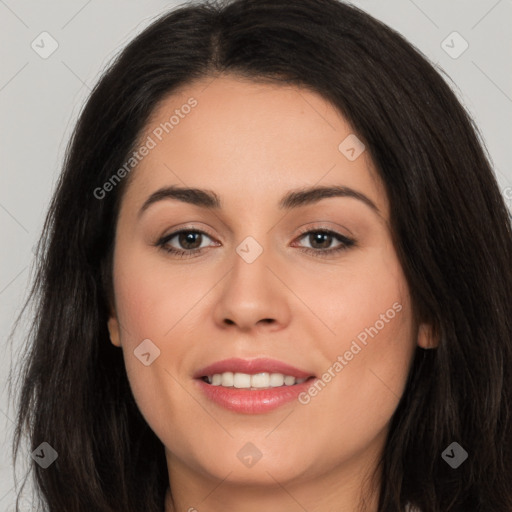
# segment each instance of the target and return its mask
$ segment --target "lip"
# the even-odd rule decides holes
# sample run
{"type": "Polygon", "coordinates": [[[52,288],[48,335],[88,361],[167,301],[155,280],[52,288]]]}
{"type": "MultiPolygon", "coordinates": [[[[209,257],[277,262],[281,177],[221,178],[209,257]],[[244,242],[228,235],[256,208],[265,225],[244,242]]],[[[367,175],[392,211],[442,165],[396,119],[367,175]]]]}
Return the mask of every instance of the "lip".
{"type": "Polygon", "coordinates": [[[214,363],[201,369],[194,374],[196,385],[207,398],[225,409],[242,414],[258,414],[269,412],[290,402],[297,399],[299,394],[303,392],[317,379],[313,374],[277,360],[265,358],[260,358],[249,360],[237,358],[231,358],[214,363]],[[228,388],[220,386],[214,386],[202,380],[204,376],[219,374],[226,372],[254,374],[263,372],[274,373],[279,373],[297,378],[308,378],[304,383],[258,390],[254,390],[239,388],[228,388]]]}
{"type": "Polygon", "coordinates": [[[298,400],[298,396],[318,380],[316,377],[313,377],[300,384],[257,390],[230,388],[219,386],[213,386],[200,379],[196,379],[195,383],[208,399],[214,402],[218,405],[226,409],[237,413],[248,414],[259,414],[272,411],[295,400],[298,400]]]}
{"type": "Polygon", "coordinates": [[[193,376],[197,379],[205,376],[227,372],[253,374],[265,372],[274,373],[279,373],[297,378],[305,378],[314,376],[313,372],[308,372],[297,368],[285,363],[274,359],[264,358],[258,358],[249,360],[238,358],[231,358],[216,362],[199,370],[193,376]]]}

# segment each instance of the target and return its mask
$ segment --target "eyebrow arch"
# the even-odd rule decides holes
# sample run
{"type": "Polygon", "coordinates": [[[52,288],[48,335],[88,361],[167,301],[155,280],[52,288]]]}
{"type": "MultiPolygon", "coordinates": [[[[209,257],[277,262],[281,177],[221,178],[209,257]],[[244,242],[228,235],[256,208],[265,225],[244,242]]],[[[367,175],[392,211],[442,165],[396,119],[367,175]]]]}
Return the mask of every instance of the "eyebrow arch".
{"type": "MultiPolygon", "coordinates": [[[[290,191],[279,201],[278,205],[279,209],[289,210],[305,206],[316,203],[325,198],[338,197],[349,197],[354,198],[362,202],[372,209],[376,214],[381,215],[380,211],[373,201],[362,193],[348,187],[342,186],[322,186],[318,187],[308,187],[290,191]]],[[[188,188],[174,185],[159,189],[150,195],[141,208],[138,215],[139,217],[153,204],[159,201],[167,199],[174,199],[186,203],[195,205],[200,207],[218,210],[223,206],[218,195],[214,191],[195,188],[188,188]]]]}

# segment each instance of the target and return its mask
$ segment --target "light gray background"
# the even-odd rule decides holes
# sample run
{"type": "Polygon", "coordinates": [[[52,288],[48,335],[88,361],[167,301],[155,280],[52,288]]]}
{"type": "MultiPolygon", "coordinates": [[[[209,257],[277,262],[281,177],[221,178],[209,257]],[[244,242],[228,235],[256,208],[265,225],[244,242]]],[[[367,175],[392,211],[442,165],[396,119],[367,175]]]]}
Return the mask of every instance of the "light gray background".
{"type": "MultiPolygon", "coordinates": [[[[179,4],[175,1],[154,0],[143,2],[132,0],[55,0],[43,2],[23,0],[0,0],[0,31],[2,35],[0,79],[1,158],[0,217],[2,263],[0,267],[0,327],[2,344],[0,362],[0,510],[13,511],[14,498],[10,443],[13,430],[14,406],[8,399],[6,380],[10,366],[16,359],[28,325],[22,324],[10,344],[7,338],[27,293],[32,274],[33,252],[60,168],[66,144],[81,107],[100,73],[119,50],[159,14],[179,4]],[[42,46],[40,35],[45,30],[58,42],[58,49],[45,60],[30,47],[33,41],[42,46]]],[[[358,0],[353,3],[386,23],[402,34],[453,80],[450,84],[475,120],[487,145],[503,195],[512,211],[512,151],[511,136],[512,114],[512,34],[510,30],[512,15],[512,0],[358,0]],[[457,55],[465,43],[459,38],[450,36],[456,30],[470,46],[459,56],[453,59],[445,50],[457,55]]],[[[18,479],[27,467],[19,466],[18,479]]],[[[26,448],[26,462],[30,461],[30,452],[26,448]]],[[[28,499],[24,510],[30,510],[28,499]]]]}

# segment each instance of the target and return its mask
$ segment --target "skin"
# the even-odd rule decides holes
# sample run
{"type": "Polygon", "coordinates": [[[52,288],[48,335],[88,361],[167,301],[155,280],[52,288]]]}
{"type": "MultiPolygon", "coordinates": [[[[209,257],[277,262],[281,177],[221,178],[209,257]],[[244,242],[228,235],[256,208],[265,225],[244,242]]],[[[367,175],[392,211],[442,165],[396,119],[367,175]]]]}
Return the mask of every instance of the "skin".
{"type": "Polygon", "coordinates": [[[391,418],[402,395],[416,345],[428,348],[435,346],[429,326],[414,320],[408,287],[392,243],[388,225],[390,204],[367,151],[351,162],[337,148],[353,130],[333,106],[316,93],[297,87],[258,83],[228,75],[200,80],[169,96],[157,107],[141,136],[141,141],[193,96],[199,104],[145,156],[132,173],[120,207],[114,253],[115,306],[108,324],[112,343],[122,349],[131,388],[143,416],[164,445],[172,494],[167,494],[166,511],[278,511],[283,512],[356,510],[363,489],[369,512],[377,510],[376,489],[362,487],[382,451],[391,418]],[[228,357],[272,357],[321,377],[364,329],[374,325],[395,302],[403,307],[306,406],[294,401],[266,414],[248,415],[225,410],[201,394],[192,376],[200,367],[228,357]],[[379,209],[379,214],[355,197],[333,197],[286,212],[278,208],[278,201],[289,190],[316,185],[342,185],[367,195],[379,209]],[[172,199],[157,201],[138,218],[140,207],[154,191],[170,184],[214,190],[224,205],[218,212],[172,199]],[[195,243],[175,237],[167,244],[184,251],[201,245],[203,253],[182,259],[154,245],[159,238],[184,228],[208,232],[195,243]],[[318,253],[341,245],[335,237],[322,241],[298,230],[307,228],[308,232],[326,228],[356,240],[357,245],[322,258],[318,253]],[[149,339],[160,349],[160,356],[147,367],[132,353],[144,339],[149,339]],[[249,235],[262,246],[264,252],[249,265],[235,249],[249,235]],[[250,468],[241,463],[236,453],[249,441],[263,454],[260,460],[250,468]],[[312,248],[312,255],[301,249],[312,248]]]}

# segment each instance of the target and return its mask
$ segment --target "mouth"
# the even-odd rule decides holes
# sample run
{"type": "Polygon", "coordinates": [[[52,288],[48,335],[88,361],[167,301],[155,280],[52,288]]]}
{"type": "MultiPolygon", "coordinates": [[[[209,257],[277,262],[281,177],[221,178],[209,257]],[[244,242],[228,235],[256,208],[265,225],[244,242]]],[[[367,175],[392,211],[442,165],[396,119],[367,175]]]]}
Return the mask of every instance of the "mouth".
{"type": "Polygon", "coordinates": [[[282,387],[298,385],[315,378],[314,376],[300,378],[290,375],[285,375],[281,373],[259,372],[261,373],[251,374],[239,372],[225,372],[202,376],[201,380],[212,386],[220,386],[225,388],[257,390],[278,388],[282,387]]]}
{"type": "Polygon", "coordinates": [[[235,358],[217,362],[198,371],[194,376],[199,389],[208,400],[224,408],[237,413],[252,414],[269,412],[296,399],[300,393],[306,390],[312,380],[316,380],[316,376],[310,372],[299,369],[280,361],[262,358],[249,360],[235,358]]]}

